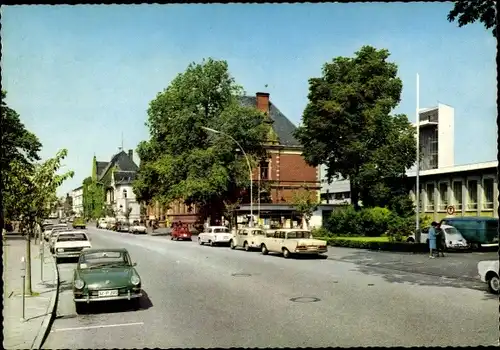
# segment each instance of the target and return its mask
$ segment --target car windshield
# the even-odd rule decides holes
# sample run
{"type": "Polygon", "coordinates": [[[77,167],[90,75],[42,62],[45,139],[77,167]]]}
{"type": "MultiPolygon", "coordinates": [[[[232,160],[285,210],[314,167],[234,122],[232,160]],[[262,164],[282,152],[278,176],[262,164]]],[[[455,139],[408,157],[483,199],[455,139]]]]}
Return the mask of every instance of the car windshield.
{"type": "Polygon", "coordinates": [[[57,241],[59,242],[78,241],[88,241],[88,239],[86,235],[82,233],[74,233],[70,234],[63,234],[58,236],[57,241]]]}
{"type": "Polygon", "coordinates": [[[310,232],[306,231],[292,231],[287,233],[287,239],[306,239],[310,238],[310,232]]]}
{"type": "Polygon", "coordinates": [[[263,235],[265,234],[264,231],[260,230],[253,230],[252,233],[254,235],[263,235]]]}
{"type": "Polygon", "coordinates": [[[89,268],[107,266],[131,266],[130,261],[127,253],[122,252],[118,251],[106,251],[102,252],[95,252],[83,254],[80,258],[80,268],[89,268]]]}
{"type": "Polygon", "coordinates": [[[216,233],[229,233],[229,229],[227,228],[214,228],[213,232],[216,233]]]}

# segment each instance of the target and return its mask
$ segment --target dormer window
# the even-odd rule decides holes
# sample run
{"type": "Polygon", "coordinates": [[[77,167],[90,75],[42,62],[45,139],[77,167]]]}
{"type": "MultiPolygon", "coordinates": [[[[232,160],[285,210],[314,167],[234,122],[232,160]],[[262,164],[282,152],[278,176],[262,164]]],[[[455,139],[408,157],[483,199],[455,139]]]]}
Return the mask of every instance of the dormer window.
{"type": "Polygon", "coordinates": [[[123,198],[125,198],[126,200],[127,196],[127,191],[125,188],[123,191],[123,198]]]}

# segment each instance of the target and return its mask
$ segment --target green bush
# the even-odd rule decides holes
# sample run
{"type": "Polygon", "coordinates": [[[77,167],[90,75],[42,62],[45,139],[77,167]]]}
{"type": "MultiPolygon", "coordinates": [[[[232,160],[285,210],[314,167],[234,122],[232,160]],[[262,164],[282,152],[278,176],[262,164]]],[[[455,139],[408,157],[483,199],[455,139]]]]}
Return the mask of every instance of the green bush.
{"type": "Polygon", "coordinates": [[[391,211],[387,208],[375,207],[373,208],[365,208],[361,210],[358,214],[358,218],[357,222],[363,235],[369,237],[378,237],[385,233],[388,229],[389,220],[391,215],[391,211]]]}
{"type": "Polygon", "coordinates": [[[330,217],[325,224],[325,228],[334,235],[342,236],[343,235],[349,236],[350,235],[360,235],[360,228],[358,220],[359,214],[355,211],[353,207],[349,205],[335,210],[332,213],[330,217]]]}
{"type": "Polygon", "coordinates": [[[318,228],[314,228],[311,232],[313,237],[316,238],[331,237],[333,236],[331,232],[329,232],[326,228],[322,227],[318,228]]]}
{"type": "Polygon", "coordinates": [[[378,237],[385,233],[388,229],[388,223],[390,218],[391,212],[389,209],[380,207],[368,208],[364,208],[357,212],[356,212],[352,206],[347,206],[347,207],[339,209],[333,211],[330,217],[325,224],[325,228],[334,235],[339,236],[357,236],[378,237]]]}

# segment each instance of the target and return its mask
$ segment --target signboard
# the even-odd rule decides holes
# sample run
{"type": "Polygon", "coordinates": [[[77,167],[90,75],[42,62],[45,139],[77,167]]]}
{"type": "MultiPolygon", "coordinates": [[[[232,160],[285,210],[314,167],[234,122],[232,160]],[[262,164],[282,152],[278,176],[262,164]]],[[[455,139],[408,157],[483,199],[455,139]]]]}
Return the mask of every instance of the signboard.
{"type": "Polygon", "coordinates": [[[449,215],[453,215],[455,212],[455,208],[452,206],[448,206],[446,210],[447,214],[449,215]]]}

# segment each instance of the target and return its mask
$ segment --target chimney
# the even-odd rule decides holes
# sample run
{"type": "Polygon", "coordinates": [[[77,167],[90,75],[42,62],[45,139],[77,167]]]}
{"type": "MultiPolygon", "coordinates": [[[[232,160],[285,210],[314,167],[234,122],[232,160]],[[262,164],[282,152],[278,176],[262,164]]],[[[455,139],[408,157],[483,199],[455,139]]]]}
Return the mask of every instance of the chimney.
{"type": "Polygon", "coordinates": [[[134,150],[130,149],[129,148],[128,153],[129,158],[133,160],[133,151],[134,150]]]}
{"type": "Polygon", "coordinates": [[[257,105],[256,108],[265,113],[269,113],[269,93],[259,92],[258,93],[257,91],[256,96],[257,105]]]}

